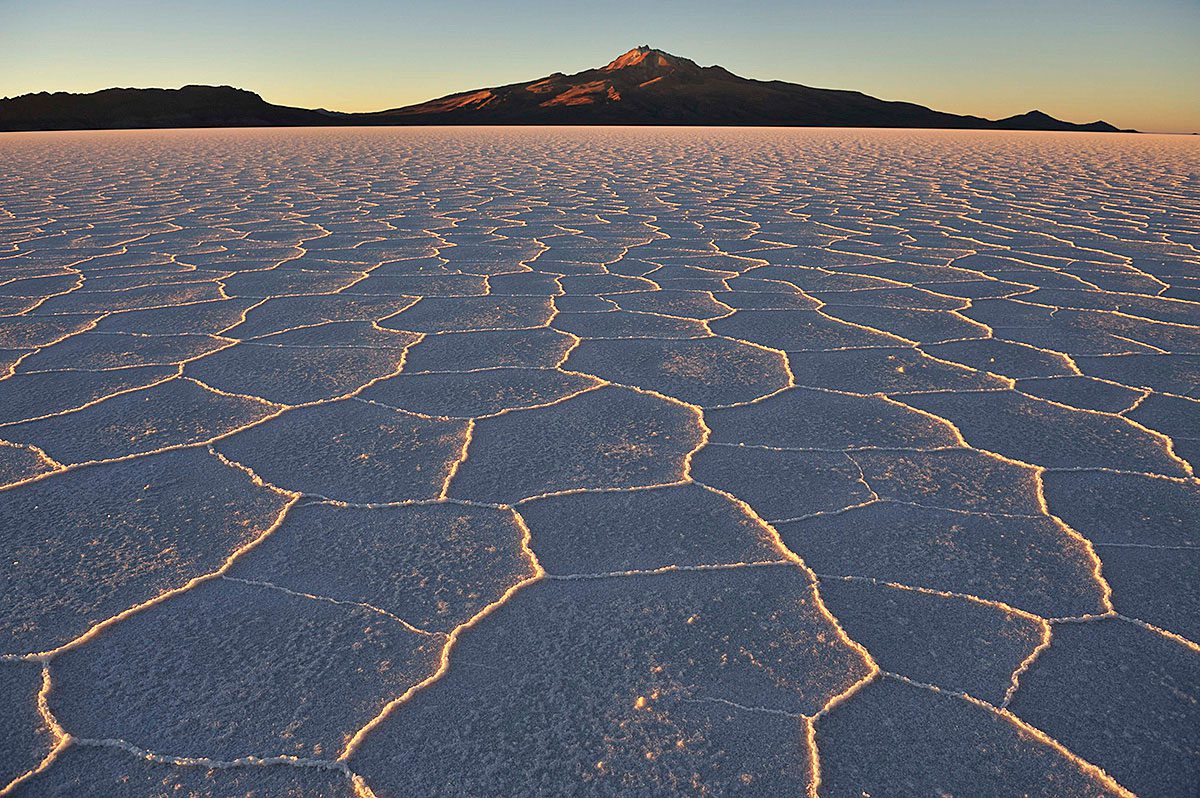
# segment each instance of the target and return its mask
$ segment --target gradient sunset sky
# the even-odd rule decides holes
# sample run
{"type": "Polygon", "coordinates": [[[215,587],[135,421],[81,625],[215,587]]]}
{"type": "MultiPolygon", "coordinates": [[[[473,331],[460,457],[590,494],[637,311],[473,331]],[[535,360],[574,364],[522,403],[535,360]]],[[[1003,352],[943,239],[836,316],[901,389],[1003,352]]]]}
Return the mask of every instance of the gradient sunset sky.
{"type": "Polygon", "coordinates": [[[466,89],[528,80],[556,71],[571,72],[602,65],[635,45],[646,44],[707,64],[719,64],[742,76],[858,90],[883,98],[913,101],[942,110],[998,118],[1037,108],[1063,119],[1084,122],[1102,118],[1118,126],[1165,132],[1200,132],[1200,0],[972,0],[895,3],[882,0],[726,2],[519,0],[434,0],[335,2],[315,0],[0,0],[0,96],[47,90],[90,91],[113,86],[178,86],[191,83],[233,85],[254,90],[275,103],[350,111],[387,109],[466,89]]]}

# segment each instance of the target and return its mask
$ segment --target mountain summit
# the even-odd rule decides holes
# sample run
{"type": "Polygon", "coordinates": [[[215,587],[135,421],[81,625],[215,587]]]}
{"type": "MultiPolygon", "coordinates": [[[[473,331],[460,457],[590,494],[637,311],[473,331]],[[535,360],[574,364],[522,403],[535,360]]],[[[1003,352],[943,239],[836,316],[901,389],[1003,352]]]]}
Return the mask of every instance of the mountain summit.
{"type": "Polygon", "coordinates": [[[148,89],[111,89],[90,94],[42,93],[0,100],[0,130],[80,129],[99,128],[281,125],[484,125],[488,124],[806,126],[1109,131],[1118,129],[1102,121],[1082,125],[1064,122],[1036,110],[997,121],[942,112],[912,103],[885,101],[859,92],[816,88],[779,81],[762,81],[740,77],[719,66],[703,67],[691,60],[645,45],[633,48],[603,66],[568,75],[559,72],[527,82],[460,92],[411,106],[371,113],[344,114],[270,105],[253,93],[227,87],[188,86],[178,90],[148,89]]]}
{"type": "MultiPolygon", "coordinates": [[[[676,64],[684,61],[659,50],[644,45],[633,49],[615,59],[605,67],[605,72],[637,67],[662,70],[667,70],[675,68],[676,64]]],[[[696,66],[693,62],[687,61],[689,65],[696,66]]]]}

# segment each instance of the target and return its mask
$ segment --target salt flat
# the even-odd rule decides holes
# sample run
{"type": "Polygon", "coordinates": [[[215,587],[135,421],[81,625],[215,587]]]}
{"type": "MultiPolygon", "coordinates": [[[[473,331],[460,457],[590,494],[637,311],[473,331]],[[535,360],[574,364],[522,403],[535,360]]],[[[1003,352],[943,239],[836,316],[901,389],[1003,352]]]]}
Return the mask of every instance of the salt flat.
{"type": "Polygon", "coordinates": [[[1200,144],[1186,137],[835,130],[501,129],[127,132],[5,135],[0,141],[0,652],[0,794],[28,796],[840,796],[1184,796],[1200,790],[1200,287],[1200,144]]]}

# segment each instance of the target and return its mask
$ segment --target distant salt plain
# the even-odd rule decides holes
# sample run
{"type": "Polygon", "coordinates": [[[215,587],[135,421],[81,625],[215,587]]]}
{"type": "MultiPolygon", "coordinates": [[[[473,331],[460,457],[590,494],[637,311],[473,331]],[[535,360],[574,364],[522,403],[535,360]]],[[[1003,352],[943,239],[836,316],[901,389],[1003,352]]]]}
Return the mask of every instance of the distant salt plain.
{"type": "Polygon", "coordinates": [[[571,129],[291,130],[7,134],[0,139],[0,639],[0,786],[19,796],[783,796],[1182,796],[1200,789],[1200,482],[1200,145],[1188,137],[837,130],[571,129]]]}

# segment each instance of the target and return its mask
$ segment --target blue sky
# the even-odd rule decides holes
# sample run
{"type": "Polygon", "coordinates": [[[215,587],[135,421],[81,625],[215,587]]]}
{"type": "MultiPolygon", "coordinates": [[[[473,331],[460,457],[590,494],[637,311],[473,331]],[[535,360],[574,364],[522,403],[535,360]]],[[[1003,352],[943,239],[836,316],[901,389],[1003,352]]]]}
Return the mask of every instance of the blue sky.
{"type": "Polygon", "coordinates": [[[231,84],[255,90],[272,102],[353,111],[394,107],[469,88],[531,79],[553,71],[571,72],[603,64],[637,44],[648,44],[706,64],[718,63],[744,76],[863,91],[888,99],[904,99],[955,112],[1000,117],[1036,108],[1076,122],[1102,118],[1123,127],[1179,132],[1200,131],[1200,0],[1071,0],[892,3],[879,0],[731,2],[516,0],[489,2],[474,0],[327,2],[323,0],[206,0],[0,0],[0,96],[43,90],[89,91],[111,86],[177,86],[189,83],[231,84]]]}

